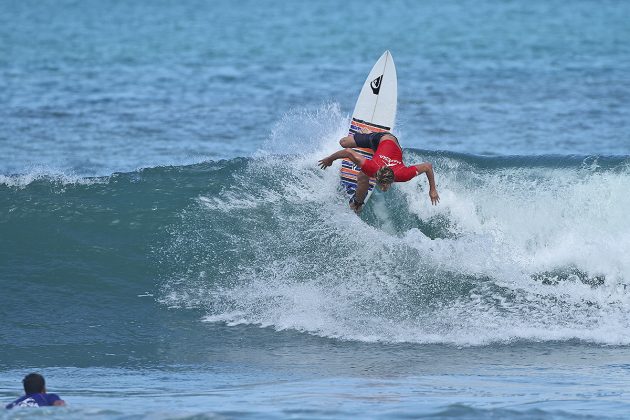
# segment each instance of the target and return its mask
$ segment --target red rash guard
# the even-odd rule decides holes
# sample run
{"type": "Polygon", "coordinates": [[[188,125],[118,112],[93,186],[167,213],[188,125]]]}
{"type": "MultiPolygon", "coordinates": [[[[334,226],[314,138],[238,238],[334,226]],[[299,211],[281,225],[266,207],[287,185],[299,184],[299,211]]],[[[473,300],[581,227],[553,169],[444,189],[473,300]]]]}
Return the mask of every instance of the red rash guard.
{"type": "Polygon", "coordinates": [[[395,141],[388,139],[384,139],[379,144],[375,152],[372,160],[367,159],[360,170],[372,178],[380,168],[386,166],[390,167],[394,173],[394,178],[395,182],[405,182],[410,180],[415,177],[418,173],[415,166],[407,167],[402,162],[402,151],[395,141]]]}

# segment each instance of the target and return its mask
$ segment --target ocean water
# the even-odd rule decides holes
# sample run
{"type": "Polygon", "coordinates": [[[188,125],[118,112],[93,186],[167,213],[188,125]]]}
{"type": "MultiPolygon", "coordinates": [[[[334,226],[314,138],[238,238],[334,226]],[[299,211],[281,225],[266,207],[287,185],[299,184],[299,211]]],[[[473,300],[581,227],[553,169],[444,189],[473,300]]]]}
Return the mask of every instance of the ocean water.
{"type": "Polygon", "coordinates": [[[630,3],[619,1],[394,1],[390,2],[170,1],[2,1],[0,8],[0,399],[6,404],[21,395],[21,378],[33,370],[45,375],[49,388],[67,401],[68,407],[0,412],[0,419],[33,417],[125,419],[162,418],[349,418],[532,419],[627,418],[630,404],[630,146],[630,3]],[[405,149],[405,162],[432,161],[442,202],[431,207],[424,177],[374,195],[359,218],[349,210],[334,170],[319,171],[317,160],[338,149],[360,88],[373,62],[389,48],[398,69],[399,99],[396,133],[405,149]]]}

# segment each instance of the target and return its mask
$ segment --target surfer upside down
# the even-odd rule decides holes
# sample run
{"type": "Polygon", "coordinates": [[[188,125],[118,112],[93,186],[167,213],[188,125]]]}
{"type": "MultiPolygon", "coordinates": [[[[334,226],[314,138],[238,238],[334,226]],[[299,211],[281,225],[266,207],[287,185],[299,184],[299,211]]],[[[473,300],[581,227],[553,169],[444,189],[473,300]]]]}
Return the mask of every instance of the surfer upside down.
{"type": "Polygon", "coordinates": [[[340,140],[340,145],[345,148],[318,161],[322,170],[330,166],[335,160],[346,158],[362,169],[357,178],[357,188],[354,196],[350,202],[350,206],[356,213],[360,212],[369,188],[369,178],[373,176],[376,178],[376,186],[383,191],[387,191],[393,182],[405,182],[425,172],[429,185],[429,196],[433,205],[439,204],[439,196],[436,188],[434,174],[431,163],[427,162],[415,165],[405,166],[402,161],[402,150],[396,137],[389,133],[374,133],[367,131],[347,136],[340,140]],[[367,159],[351,149],[355,147],[370,148],[375,151],[372,159],[367,159]]]}

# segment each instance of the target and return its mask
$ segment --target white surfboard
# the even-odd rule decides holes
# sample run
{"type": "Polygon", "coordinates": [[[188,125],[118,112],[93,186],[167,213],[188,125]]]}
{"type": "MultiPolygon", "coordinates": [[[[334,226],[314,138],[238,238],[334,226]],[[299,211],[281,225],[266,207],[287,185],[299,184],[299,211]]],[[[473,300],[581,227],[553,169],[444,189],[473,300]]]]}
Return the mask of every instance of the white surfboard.
{"type": "MultiPolygon", "coordinates": [[[[390,52],[386,50],[373,67],[364,83],[356,103],[349,132],[351,134],[359,132],[364,128],[374,132],[392,131],[395,121],[397,102],[397,77],[394,62],[390,52]]],[[[349,160],[344,158],[340,172],[342,185],[349,196],[353,195],[356,189],[357,176],[360,169],[349,160]]],[[[366,158],[371,159],[373,155],[373,149],[355,148],[354,150],[360,153],[366,158]]],[[[369,191],[364,201],[368,201],[376,182],[371,177],[369,191]]]]}

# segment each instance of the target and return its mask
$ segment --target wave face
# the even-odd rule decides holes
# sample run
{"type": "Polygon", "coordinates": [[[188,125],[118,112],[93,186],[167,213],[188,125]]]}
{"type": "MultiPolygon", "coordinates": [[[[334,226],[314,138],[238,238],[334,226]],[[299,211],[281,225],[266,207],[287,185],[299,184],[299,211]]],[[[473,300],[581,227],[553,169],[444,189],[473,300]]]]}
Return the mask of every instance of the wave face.
{"type": "MultiPolygon", "coordinates": [[[[1,250],[8,263],[1,271],[8,283],[30,279],[28,285],[61,295],[72,289],[75,298],[88,302],[97,289],[100,303],[83,303],[86,317],[114,319],[128,308],[130,286],[153,293],[164,308],[192,308],[203,311],[205,321],[257,325],[281,330],[290,329],[330,338],[374,342],[444,343],[459,345],[483,345],[521,340],[548,341],[575,339],[604,344],[629,344],[630,223],[626,213],[630,205],[630,157],[487,157],[406,149],[406,162],[433,161],[442,203],[431,207],[424,177],[396,186],[389,193],[376,193],[360,218],[351,213],[338,186],[336,170],[318,171],[315,161],[336,148],[335,139],[342,134],[345,121],[328,130],[316,118],[310,122],[310,136],[288,138],[292,123],[281,123],[264,150],[254,157],[175,167],[157,167],[99,178],[74,178],[46,172],[0,178],[1,250]],[[288,141],[299,147],[286,149],[288,141]],[[291,149],[292,155],[276,153],[291,149]]],[[[4,298],[10,307],[20,305],[8,294],[4,298]]],[[[51,310],[64,316],[51,297],[51,310]]]]}
{"type": "Polygon", "coordinates": [[[624,191],[630,179],[627,160],[545,158],[537,159],[481,158],[407,150],[407,161],[434,160],[442,199],[439,206],[431,208],[424,180],[398,185],[394,191],[374,196],[361,219],[351,214],[336,187],[335,172],[319,173],[313,167],[316,156],[290,158],[274,156],[250,161],[215,194],[201,194],[183,215],[167,254],[181,261],[183,266],[162,287],[162,300],[169,305],[203,307],[208,313],[206,320],[269,326],[278,329],[294,329],[328,337],[366,341],[441,343],[472,345],[519,340],[560,340],[577,339],[611,344],[630,343],[626,282],[630,279],[630,224],[624,210],[630,207],[630,199],[624,191]]]}

